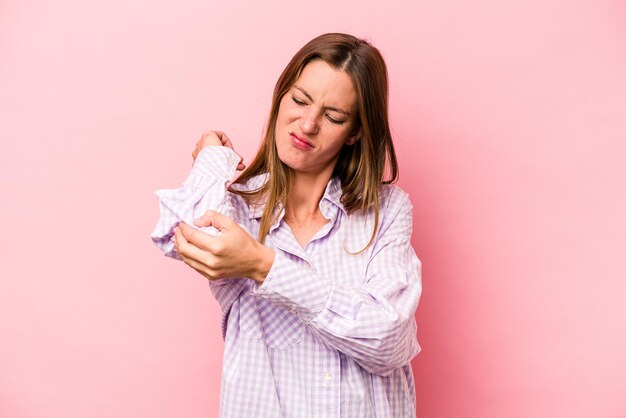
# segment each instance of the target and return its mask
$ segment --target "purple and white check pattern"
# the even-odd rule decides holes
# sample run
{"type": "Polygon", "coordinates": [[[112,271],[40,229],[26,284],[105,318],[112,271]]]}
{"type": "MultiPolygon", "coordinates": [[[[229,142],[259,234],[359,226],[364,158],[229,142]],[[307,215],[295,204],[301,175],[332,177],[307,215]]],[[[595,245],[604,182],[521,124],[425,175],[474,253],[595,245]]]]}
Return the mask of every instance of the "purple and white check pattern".
{"type": "MultiPolygon", "coordinates": [[[[373,226],[373,213],[347,215],[340,201],[341,189],[338,179],[331,179],[320,202],[320,210],[329,221],[303,250],[282,218],[285,212],[281,206],[278,220],[271,228],[265,244],[276,252],[275,262],[262,286],[248,278],[209,281],[210,287],[222,310],[222,331],[225,342],[220,411],[223,418],[302,417],[383,417],[394,418],[415,416],[415,392],[410,361],[420,350],[416,337],[415,312],[421,292],[421,265],[410,243],[412,227],[412,206],[407,194],[396,186],[384,186],[381,192],[380,226],[374,242],[363,254],[351,255],[365,247],[370,238],[373,226]]],[[[152,235],[153,242],[170,257],[179,258],[173,244],[173,228],[180,220],[190,224],[209,209],[217,210],[234,219],[256,238],[263,207],[249,207],[241,197],[227,191],[226,187],[234,175],[239,158],[230,148],[209,146],[200,152],[189,176],[180,189],[156,191],[160,202],[161,216],[152,235]]],[[[258,176],[245,185],[246,189],[256,189],[267,177],[258,176]]]]}

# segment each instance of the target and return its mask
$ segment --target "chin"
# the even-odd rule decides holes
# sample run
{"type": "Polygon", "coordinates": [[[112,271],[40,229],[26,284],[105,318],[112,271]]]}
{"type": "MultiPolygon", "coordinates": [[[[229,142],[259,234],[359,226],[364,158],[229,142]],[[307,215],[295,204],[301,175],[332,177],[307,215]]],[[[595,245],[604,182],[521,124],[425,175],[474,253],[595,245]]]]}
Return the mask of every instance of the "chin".
{"type": "Polygon", "coordinates": [[[290,144],[284,144],[281,146],[277,146],[277,151],[278,157],[282,163],[291,168],[295,170],[299,170],[302,166],[304,162],[303,162],[301,156],[293,155],[293,151],[290,148],[290,144]]]}
{"type": "Polygon", "coordinates": [[[293,171],[302,172],[306,171],[306,165],[301,162],[297,161],[295,161],[292,159],[286,158],[282,158],[279,154],[279,158],[282,163],[286,166],[293,170],[293,171]]]}

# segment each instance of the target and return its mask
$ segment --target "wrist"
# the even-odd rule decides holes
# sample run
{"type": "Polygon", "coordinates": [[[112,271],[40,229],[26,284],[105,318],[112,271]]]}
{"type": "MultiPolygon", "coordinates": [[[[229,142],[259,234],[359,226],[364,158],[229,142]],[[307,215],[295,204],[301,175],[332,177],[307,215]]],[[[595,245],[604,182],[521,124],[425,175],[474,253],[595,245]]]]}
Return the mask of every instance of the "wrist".
{"type": "Polygon", "coordinates": [[[251,278],[260,284],[262,284],[269,273],[273,264],[275,257],[275,252],[272,250],[259,243],[258,244],[258,248],[259,254],[258,259],[258,263],[256,263],[254,272],[251,276],[251,278]]]}

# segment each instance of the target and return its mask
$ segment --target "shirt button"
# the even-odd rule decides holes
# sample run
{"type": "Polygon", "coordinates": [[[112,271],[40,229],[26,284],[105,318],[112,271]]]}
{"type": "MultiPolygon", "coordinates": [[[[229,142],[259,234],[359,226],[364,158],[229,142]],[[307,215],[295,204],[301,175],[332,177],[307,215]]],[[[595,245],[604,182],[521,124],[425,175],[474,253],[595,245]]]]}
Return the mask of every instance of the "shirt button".
{"type": "Polygon", "coordinates": [[[328,372],[329,373],[326,373],[325,377],[327,381],[331,381],[333,378],[333,377],[332,373],[328,372]]]}

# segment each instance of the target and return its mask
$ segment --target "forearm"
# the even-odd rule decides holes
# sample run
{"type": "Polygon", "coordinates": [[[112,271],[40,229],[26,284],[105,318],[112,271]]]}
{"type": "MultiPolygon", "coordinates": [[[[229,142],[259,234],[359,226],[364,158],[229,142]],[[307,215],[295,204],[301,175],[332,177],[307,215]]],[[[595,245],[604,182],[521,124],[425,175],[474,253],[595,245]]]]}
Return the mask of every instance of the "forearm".
{"type": "Polygon", "coordinates": [[[414,314],[421,291],[420,273],[417,257],[411,267],[387,271],[386,277],[373,277],[361,287],[342,286],[339,281],[309,270],[282,255],[278,254],[265,283],[254,290],[255,294],[289,310],[300,317],[326,343],[349,356],[370,372],[383,375],[407,363],[419,350],[415,334],[414,314]],[[378,287],[376,282],[387,281],[394,284],[386,289],[378,287]]]}

